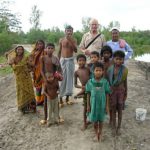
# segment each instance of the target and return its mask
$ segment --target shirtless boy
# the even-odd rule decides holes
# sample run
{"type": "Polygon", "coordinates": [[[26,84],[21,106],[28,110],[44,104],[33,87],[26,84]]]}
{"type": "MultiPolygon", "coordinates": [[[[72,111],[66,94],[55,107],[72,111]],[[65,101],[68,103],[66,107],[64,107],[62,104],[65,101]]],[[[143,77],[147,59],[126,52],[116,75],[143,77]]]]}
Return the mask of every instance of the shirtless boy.
{"type": "Polygon", "coordinates": [[[63,101],[62,99],[65,95],[66,97],[66,103],[68,104],[72,104],[71,100],[70,102],[69,100],[69,96],[72,96],[73,90],[73,78],[75,65],[74,64],[74,59],[73,54],[77,52],[77,44],[76,40],[72,37],[73,33],[73,29],[69,24],[65,29],[65,37],[59,40],[60,49],[58,55],[58,56],[60,59],[61,69],[62,67],[63,73],[63,80],[60,84],[60,107],[64,106],[63,105],[63,101]]]}
{"type": "MultiPolygon", "coordinates": [[[[55,47],[53,43],[48,43],[46,47],[46,55],[42,56],[40,60],[41,66],[41,74],[43,78],[45,86],[46,84],[47,86],[48,82],[46,76],[46,72],[49,72],[54,74],[57,71],[61,73],[61,67],[59,61],[59,59],[55,56],[53,54],[54,50],[55,52],[55,47]]],[[[46,123],[47,117],[47,100],[45,97],[44,104],[44,120],[41,120],[42,125],[43,124],[46,123]]]]}
{"type": "Polygon", "coordinates": [[[79,54],[77,57],[77,62],[79,66],[77,70],[75,71],[74,76],[74,84],[76,88],[81,88],[81,91],[74,97],[77,97],[81,95],[83,95],[84,107],[83,115],[84,119],[84,123],[83,130],[87,128],[87,119],[86,115],[87,111],[87,96],[85,92],[85,86],[88,81],[90,77],[90,72],[89,68],[88,68],[84,65],[86,65],[86,56],[82,54],[79,54]],[[78,78],[81,83],[81,84],[80,86],[77,82],[78,78]]]}

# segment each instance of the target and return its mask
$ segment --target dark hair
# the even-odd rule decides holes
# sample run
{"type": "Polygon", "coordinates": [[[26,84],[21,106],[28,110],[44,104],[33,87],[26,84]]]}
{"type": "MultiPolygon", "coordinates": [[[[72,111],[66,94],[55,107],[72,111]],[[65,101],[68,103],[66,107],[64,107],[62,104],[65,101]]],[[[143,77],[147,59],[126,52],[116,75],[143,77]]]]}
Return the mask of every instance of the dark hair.
{"type": "Polygon", "coordinates": [[[90,55],[90,56],[93,55],[97,55],[95,56],[99,57],[99,53],[96,51],[92,51],[90,55]]]}
{"type": "Polygon", "coordinates": [[[56,46],[52,43],[47,43],[46,48],[49,46],[56,48],[54,47],[56,46]]]}
{"type": "Polygon", "coordinates": [[[71,25],[67,25],[65,28],[66,29],[64,30],[69,29],[73,30],[73,27],[71,25]]]}
{"type": "Polygon", "coordinates": [[[20,45],[16,47],[15,50],[16,55],[17,54],[17,50],[18,48],[22,48],[23,50],[23,54],[24,52],[24,47],[20,45]]]}
{"type": "Polygon", "coordinates": [[[123,51],[119,50],[118,50],[114,52],[113,57],[116,57],[125,58],[125,53],[123,51]]]}
{"type": "Polygon", "coordinates": [[[86,62],[86,56],[84,54],[80,54],[78,55],[77,55],[76,59],[78,62],[79,58],[84,58],[86,62]]]}
{"type": "Polygon", "coordinates": [[[101,55],[102,58],[103,54],[103,53],[107,51],[110,52],[111,56],[109,57],[111,58],[113,53],[112,50],[112,48],[110,46],[106,45],[102,47],[100,55],[101,55]]]}
{"type": "Polygon", "coordinates": [[[24,51],[24,47],[20,45],[21,46],[18,46],[15,48],[15,52],[18,48],[22,48],[24,51]]]}
{"type": "Polygon", "coordinates": [[[103,71],[104,69],[104,65],[102,63],[98,62],[94,64],[94,71],[96,67],[102,68],[103,71]]]}
{"type": "Polygon", "coordinates": [[[35,45],[35,50],[39,41],[40,42],[43,44],[43,50],[45,47],[45,42],[42,40],[37,40],[36,44],[35,45]]]}

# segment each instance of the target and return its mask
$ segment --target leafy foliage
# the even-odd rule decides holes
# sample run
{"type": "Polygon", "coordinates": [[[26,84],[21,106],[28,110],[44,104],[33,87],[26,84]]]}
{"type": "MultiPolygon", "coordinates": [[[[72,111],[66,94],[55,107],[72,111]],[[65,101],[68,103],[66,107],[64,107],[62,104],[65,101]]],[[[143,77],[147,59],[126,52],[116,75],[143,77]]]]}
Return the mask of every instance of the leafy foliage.
{"type": "MultiPolygon", "coordinates": [[[[31,15],[30,20],[31,25],[32,23],[32,27],[29,32],[25,33],[24,32],[20,30],[20,22],[17,14],[13,14],[8,8],[9,4],[10,1],[8,1],[2,0],[1,2],[0,0],[0,54],[1,54],[10,49],[11,49],[12,44],[32,44],[36,42],[37,40],[41,39],[45,41],[47,44],[47,42],[51,42],[57,45],[58,45],[59,39],[64,36],[64,31],[62,31],[57,27],[52,27],[51,29],[41,30],[40,27],[40,18],[42,14],[40,10],[35,6],[37,5],[33,6],[31,15]]],[[[150,53],[150,30],[144,31],[136,31],[135,27],[133,27],[131,32],[120,32],[120,37],[125,40],[126,40],[133,49],[134,51],[134,55],[140,55],[144,53],[150,53]]],[[[78,45],[80,44],[82,37],[84,33],[89,31],[89,22],[91,18],[89,17],[83,17],[82,20],[82,31],[78,31],[74,32],[74,36],[77,40],[78,45]]],[[[102,26],[101,28],[101,32],[105,35],[106,41],[110,40],[111,36],[110,29],[115,26],[119,28],[121,24],[117,21],[111,21],[107,27],[102,26]]]]}
{"type": "Polygon", "coordinates": [[[36,30],[40,28],[40,18],[42,14],[42,13],[37,7],[37,5],[34,5],[32,8],[32,12],[29,20],[32,26],[32,28],[36,30]]]}

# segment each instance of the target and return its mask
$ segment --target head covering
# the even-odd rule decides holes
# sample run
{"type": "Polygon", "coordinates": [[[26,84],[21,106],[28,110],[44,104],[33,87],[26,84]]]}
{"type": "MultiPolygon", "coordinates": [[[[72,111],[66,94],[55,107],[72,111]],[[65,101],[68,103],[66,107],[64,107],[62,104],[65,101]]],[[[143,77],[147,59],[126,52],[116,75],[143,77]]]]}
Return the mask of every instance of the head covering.
{"type": "Polygon", "coordinates": [[[119,28],[117,27],[113,27],[109,30],[112,32],[113,30],[117,30],[119,33],[119,28]]]}

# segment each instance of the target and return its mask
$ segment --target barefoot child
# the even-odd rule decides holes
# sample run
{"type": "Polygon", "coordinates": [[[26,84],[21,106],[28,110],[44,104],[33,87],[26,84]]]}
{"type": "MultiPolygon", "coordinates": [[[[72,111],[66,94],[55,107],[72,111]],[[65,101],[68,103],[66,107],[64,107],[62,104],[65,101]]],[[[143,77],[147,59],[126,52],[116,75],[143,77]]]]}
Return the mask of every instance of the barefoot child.
{"type": "Polygon", "coordinates": [[[86,85],[87,99],[87,111],[89,112],[88,115],[89,120],[94,123],[94,127],[96,134],[98,142],[100,139],[101,141],[102,133],[103,122],[105,118],[106,112],[109,113],[108,106],[108,95],[110,92],[109,84],[107,80],[104,77],[103,79],[104,67],[102,63],[96,63],[94,66],[94,78],[90,79],[86,85]]]}
{"type": "Polygon", "coordinates": [[[84,125],[83,130],[87,128],[87,115],[86,117],[87,109],[87,94],[85,94],[85,86],[90,77],[90,72],[89,68],[88,68],[84,65],[86,65],[86,56],[82,54],[79,54],[77,57],[77,62],[79,66],[77,70],[75,71],[74,76],[74,84],[76,88],[81,88],[81,91],[74,97],[77,97],[83,95],[84,107],[83,115],[84,119],[84,125]],[[77,80],[79,79],[81,83],[81,85],[78,85],[77,80]]]}
{"type": "Polygon", "coordinates": [[[66,104],[71,104],[73,103],[69,100],[69,96],[72,96],[73,92],[73,83],[74,69],[75,67],[74,62],[74,58],[73,54],[77,52],[77,43],[75,39],[73,37],[73,29],[69,24],[65,29],[65,37],[61,38],[59,42],[60,48],[58,55],[58,56],[60,59],[60,63],[63,71],[63,75],[64,79],[60,84],[60,107],[62,107],[64,103],[62,98],[65,96],[66,98],[66,104]]]}
{"type": "Polygon", "coordinates": [[[109,67],[107,72],[107,76],[111,87],[112,92],[110,96],[110,108],[112,112],[112,132],[115,137],[116,133],[118,135],[120,135],[120,131],[122,118],[122,111],[124,108],[124,103],[127,97],[127,79],[128,69],[123,65],[124,63],[125,53],[122,51],[117,51],[113,54],[113,58],[114,64],[109,67]],[[118,125],[116,129],[116,114],[118,111],[118,125]]]}
{"type": "Polygon", "coordinates": [[[58,124],[59,118],[59,113],[58,98],[58,94],[59,86],[58,81],[55,77],[54,79],[54,74],[49,72],[46,72],[45,75],[47,82],[46,80],[47,84],[46,82],[44,89],[44,94],[46,95],[47,99],[48,111],[47,126],[49,127],[51,124],[56,123],[58,124]]]}
{"type": "MultiPolygon", "coordinates": [[[[47,86],[48,82],[46,76],[46,74],[44,73],[49,72],[55,74],[56,74],[56,71],[60,73],[62,72],[61,69],[60,62],[59,64],[59,60],[55,55],[54,57],[53,53],[55,50],[55,45],[52,43],[48,43],[46,46],[46,51],[45,49],[46,55],[42,56],[40,60],[41,66],[41,74],[43,78],[45,86],[46,84],[47,86]]],[[[44,120],[41,120],[41,124],[45,124],[47,120],[47,101],[45,97],[44,104],[44,120]]]]}
{"type": "Polygon", "coordinates": [[[91,61],[88,65],[88,66],[90,70],[90,78],[91,80],[94,76],[94,72],[93,74],[94,68],[94,64],[98,62],[99,62],[100,56],[99,58],[99,53],[95,51],[93,51],[92,53],[91,51],[90,57],[91,61]]]}
{"type": "MultiPolygon", "coordinates": [[[[107,75],[107,71],[109,67],[110,66],[111,66],[113,62],[111,58],[112,58],[112,51],[111,47],[106,45],[107,46],[104,46],[101,50],[101,54],[100,54],[102,59],[101,62],[103,63],[104,67],[104,77],[108,76],[107,75]]],[[[112,112],[110,109],[110,115],[109,113],[110,119],[110,120],[109,124],[111,125],[112,119],[112,112]]],[[[110,101],[109,104],[110,106],[110,101]]]]}

